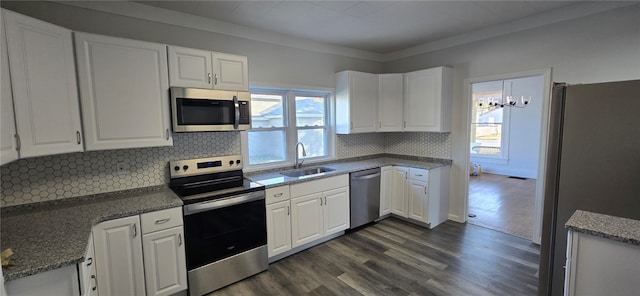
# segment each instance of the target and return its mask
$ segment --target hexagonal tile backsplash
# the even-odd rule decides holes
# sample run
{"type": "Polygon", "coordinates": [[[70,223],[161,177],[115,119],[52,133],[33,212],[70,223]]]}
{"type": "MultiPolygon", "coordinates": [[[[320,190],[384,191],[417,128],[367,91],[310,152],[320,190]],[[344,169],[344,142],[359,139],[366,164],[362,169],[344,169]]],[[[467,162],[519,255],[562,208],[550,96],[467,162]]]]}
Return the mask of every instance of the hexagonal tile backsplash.
{"type": "MultiPolygon", "coordinates": [[[[208,157],[241,153],[241,138],[238,132],[220,133],[174,133],[174,146],[133,149],[94,151],[21,159],[0,167],[0,207],[60,199],[165,184],[169,181],[168,161],[173,160],[208,157]],[[126,165],[124,172],[118,172],[117,167],[121,163],[126,165]]],[[[340,135],[336,137],[336,158],[347,158],[385,153],[442,158],[451,158],[451,145],[449,134],[427,133],[370,133],[368,134],[340,135]]]]}

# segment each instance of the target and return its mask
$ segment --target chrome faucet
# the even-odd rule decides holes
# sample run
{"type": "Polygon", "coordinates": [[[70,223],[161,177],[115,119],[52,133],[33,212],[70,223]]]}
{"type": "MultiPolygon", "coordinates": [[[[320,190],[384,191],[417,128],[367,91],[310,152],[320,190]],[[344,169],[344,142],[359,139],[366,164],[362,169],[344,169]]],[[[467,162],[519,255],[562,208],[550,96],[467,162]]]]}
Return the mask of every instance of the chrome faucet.
{"type": "Polygon", "coordinates": [[[306,153],[304,145],[301,141],[296,144],[295,151],[296,149],[294,169],[298,169],[302,164],[305,161],[303,160],[299,160],[299,155],[298,151],[299,151],[298,147],[301,146],[302,146],[302,155],[303,157],[306,156],[306,153]]]}

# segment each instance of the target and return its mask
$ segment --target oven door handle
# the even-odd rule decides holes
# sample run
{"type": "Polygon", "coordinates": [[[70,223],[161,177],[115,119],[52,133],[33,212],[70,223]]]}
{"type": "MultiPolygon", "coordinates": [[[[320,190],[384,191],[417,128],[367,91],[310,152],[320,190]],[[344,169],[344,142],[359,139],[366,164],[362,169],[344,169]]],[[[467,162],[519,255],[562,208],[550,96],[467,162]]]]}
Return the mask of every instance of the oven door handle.
{"type": "Polygon", "coordinates": [[[231,206],[245,203],[258,200],[265,199],[265,191],[256,191],[248,194],[235,196],[229,198],[199,203],[187,205],[185,205],[183,209],[183,213],[185,216],[202,212],[231,206]]]}

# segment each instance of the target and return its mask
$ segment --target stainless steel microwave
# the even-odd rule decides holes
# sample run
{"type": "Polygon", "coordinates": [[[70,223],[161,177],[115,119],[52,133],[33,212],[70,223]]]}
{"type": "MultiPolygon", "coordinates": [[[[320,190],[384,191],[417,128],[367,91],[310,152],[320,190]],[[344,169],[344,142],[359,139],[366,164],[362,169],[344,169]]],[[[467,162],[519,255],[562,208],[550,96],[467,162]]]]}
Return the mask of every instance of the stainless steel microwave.
{"type": "Polygon", "coordinates": [[[250,105],[250,93],[241,91],[231,91],[175,87],[170,87],[171,96],[172,124],[174,132],[195,132],[218,131],[240,131],[250,129],[251,120],[250,105]]]}

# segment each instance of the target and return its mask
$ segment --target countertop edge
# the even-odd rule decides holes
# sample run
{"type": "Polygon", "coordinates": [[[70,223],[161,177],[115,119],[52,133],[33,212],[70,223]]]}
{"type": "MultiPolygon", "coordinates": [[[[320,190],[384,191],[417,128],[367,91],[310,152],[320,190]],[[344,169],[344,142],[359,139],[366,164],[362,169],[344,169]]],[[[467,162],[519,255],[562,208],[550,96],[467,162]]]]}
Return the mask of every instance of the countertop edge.
{"type": "Polygon", "coordinates": [[[577,210],[570,218],[565,225],[566,229],[607,239],[640,246],[640,220],[636,220],[580,210],[577,210]]]}
{"type": "MultiPolygon", "coordinates": [[[[7,214],[15,214],[20,211],[39,210],[46,210],[46,206],[54,208],[78,206],[76,205],[81,202],[83,206],[107,202],[115,202],[127,199],[141,197],[149,194],[160,193],[168,193],[171,191],[165,186],[161,185],[137,189],[112,192],[101,194],[78,197],[61,203],[57,202],[45,203],[45,205],[21,205],[12,207],[13,209],[3,212],[3,216],[7,214]],[[126,196],[117,196],[123,194],[126,196]]],[[[84,243],[87,244],[93,227],[102,222],[125,217],[133,216],[155,211],[177,207],[184,205],[178,196],[171,192],[174,196],[172,201],[151,206],[147,206],[130,210],[114,212],[101,213],[89,219],[88,223],[79,227],[84,229],[79,229],[78,232],[86,232],[86,235],[80,235],[84,237],[84,243]]],[[[15,280],[80,263],[83,261],[88,245],[86,245],[81,254],[68,257],[23,269],[14,271],[9,268],[3,268],[3,273],[5,282],[9,282],[15,280]]]]}

